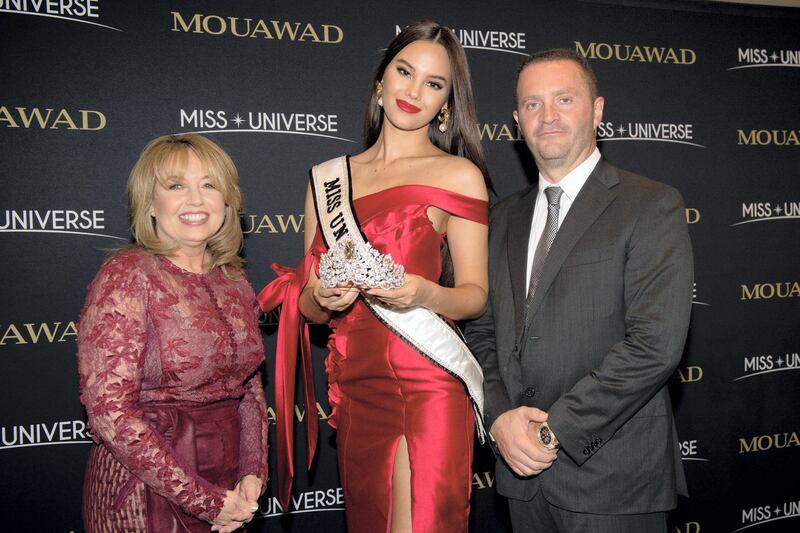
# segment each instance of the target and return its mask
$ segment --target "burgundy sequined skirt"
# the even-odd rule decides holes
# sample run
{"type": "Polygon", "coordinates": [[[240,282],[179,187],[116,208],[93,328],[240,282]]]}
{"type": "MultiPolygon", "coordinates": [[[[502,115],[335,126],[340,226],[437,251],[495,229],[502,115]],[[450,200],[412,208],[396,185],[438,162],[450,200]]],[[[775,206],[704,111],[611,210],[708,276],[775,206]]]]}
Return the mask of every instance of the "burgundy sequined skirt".
{"type": "MultiPolygon", "coordinates": [[[[92,445],[86,469],[83,497],[84,525],[87,533],[154,532],[197,533],[210,531],[211,524],[182,512],[178,505],[159,495],[119,463],[104,443],[92,445]]],[[[238,480],[238,468],[240,425],[236,399],[197,407],[162,405],[145,407],[145,416],[152,428],[169,443],[178,462],[191,475],[195,475],[218,487],[232,489],[238,480]]]]}

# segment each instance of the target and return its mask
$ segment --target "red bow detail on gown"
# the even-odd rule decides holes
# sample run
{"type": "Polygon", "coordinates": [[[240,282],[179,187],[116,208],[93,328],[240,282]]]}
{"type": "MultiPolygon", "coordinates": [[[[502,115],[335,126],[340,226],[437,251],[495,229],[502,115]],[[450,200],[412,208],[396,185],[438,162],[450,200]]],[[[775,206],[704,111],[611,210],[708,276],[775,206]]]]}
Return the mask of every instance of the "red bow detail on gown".
{"type": "Polygon", "coordinates": [[[294,473],[293,456],[293,416],[298,340],[300,341],[304,394],[305,399],[308,466],[310,470],[318,439],[318,425],[316,415],[316,403],[308,326],[299,309],[300,295],[308,280],[308,276],[313,264],[313,255],[309,251],[294,269],[274,263],[271,267],[278,277],[261,290],[257,298],[262,311],[269,312],[282,304],[277,337],[275,376],[275,402],[277,445],[277,465],[279,481],[279,500],[283,510],[288,511],[294,473]]]}

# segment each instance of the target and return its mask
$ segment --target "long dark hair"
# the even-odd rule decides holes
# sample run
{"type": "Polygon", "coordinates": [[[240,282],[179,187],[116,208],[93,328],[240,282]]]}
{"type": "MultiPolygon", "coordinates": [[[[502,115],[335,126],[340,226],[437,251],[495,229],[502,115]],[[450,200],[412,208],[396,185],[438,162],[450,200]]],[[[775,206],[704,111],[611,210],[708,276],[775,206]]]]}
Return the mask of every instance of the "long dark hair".
{"type": "Polygon", "coordinates": [[[452,85],[447,104],[450,111],[450,118],[447,131],[443,133],[439,131],[436,116],[431,122],[428,129],[429,140],[438,148],[450,154],[465,157],[475,164],[481,171],[488,188],[493,189],[488,169],[476,126],[477,121],[469,68],[463,48],[450,30],[433,21],[420,21],[412,24],[401,31],[389,44],[375,72],[370,88],[365,119],[365,129],[364,134],[366,147],[372,146],[377,140],[380,134],[383,122],[383,110],[377,103],[374,92],[376,84],[382,80],[386,67],[403,48],[416,41],[425,40],[442,45],[447,52],[452,74],[452,85]]]}

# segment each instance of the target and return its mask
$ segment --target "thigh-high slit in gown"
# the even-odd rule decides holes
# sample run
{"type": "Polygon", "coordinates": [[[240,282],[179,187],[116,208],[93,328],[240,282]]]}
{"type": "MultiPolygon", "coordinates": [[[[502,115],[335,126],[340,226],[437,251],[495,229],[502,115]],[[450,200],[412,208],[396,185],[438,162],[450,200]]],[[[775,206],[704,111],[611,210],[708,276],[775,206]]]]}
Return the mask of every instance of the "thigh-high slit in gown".
{"type": "MultiPolygon", "coordinates": [[[[467,532],[468,524],[474,420],[470,400],[462,383],[446,371],[430,362],[377,320],[359,298],[347,312],[333,316],[326,367],[329,383],[329,398],[333,411],[329,421],[337,430],[336,440],[341,482],[344,490],[349,533],[389,531],[391,524],[392,476],[396,450],[402,436],[407,442],[411,473],[411,511],[413,532],[467,532]]],[[[488,223],[488,203],[436,187],[404,184],[354,200],[354,207],[364,235],[380,253],[388,253],[410,273],[435,281],[439,279],[442,265],[440,252],[445,236],[436,232],[428,216],[428,208],[434,206],[458,217],[484,224],[488,223]]],[[[310,252],[318,257],[326,248],[318,231],[310,252]]]]}

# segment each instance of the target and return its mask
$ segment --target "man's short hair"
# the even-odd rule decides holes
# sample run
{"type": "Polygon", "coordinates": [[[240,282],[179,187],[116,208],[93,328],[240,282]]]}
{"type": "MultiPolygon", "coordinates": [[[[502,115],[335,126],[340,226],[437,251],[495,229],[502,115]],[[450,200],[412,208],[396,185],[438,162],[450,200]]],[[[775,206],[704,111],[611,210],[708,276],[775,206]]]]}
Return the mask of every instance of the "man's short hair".
{"type": "Polygon", "coordinates": [[[585,81],[589,90],[590,95],[593,101],[598,95],[598,86],[597,79],[591,67],[585,57],[574,50],[563,48],[556,48],[540,51],[535,53],[526,58],[519,67],[517,73],[517,82],[515,85],[515,103],[517,98],[516,89],[522,71],[527,67],[534,64],[565,60],[574,62],[580,67],[585,81]]]}

